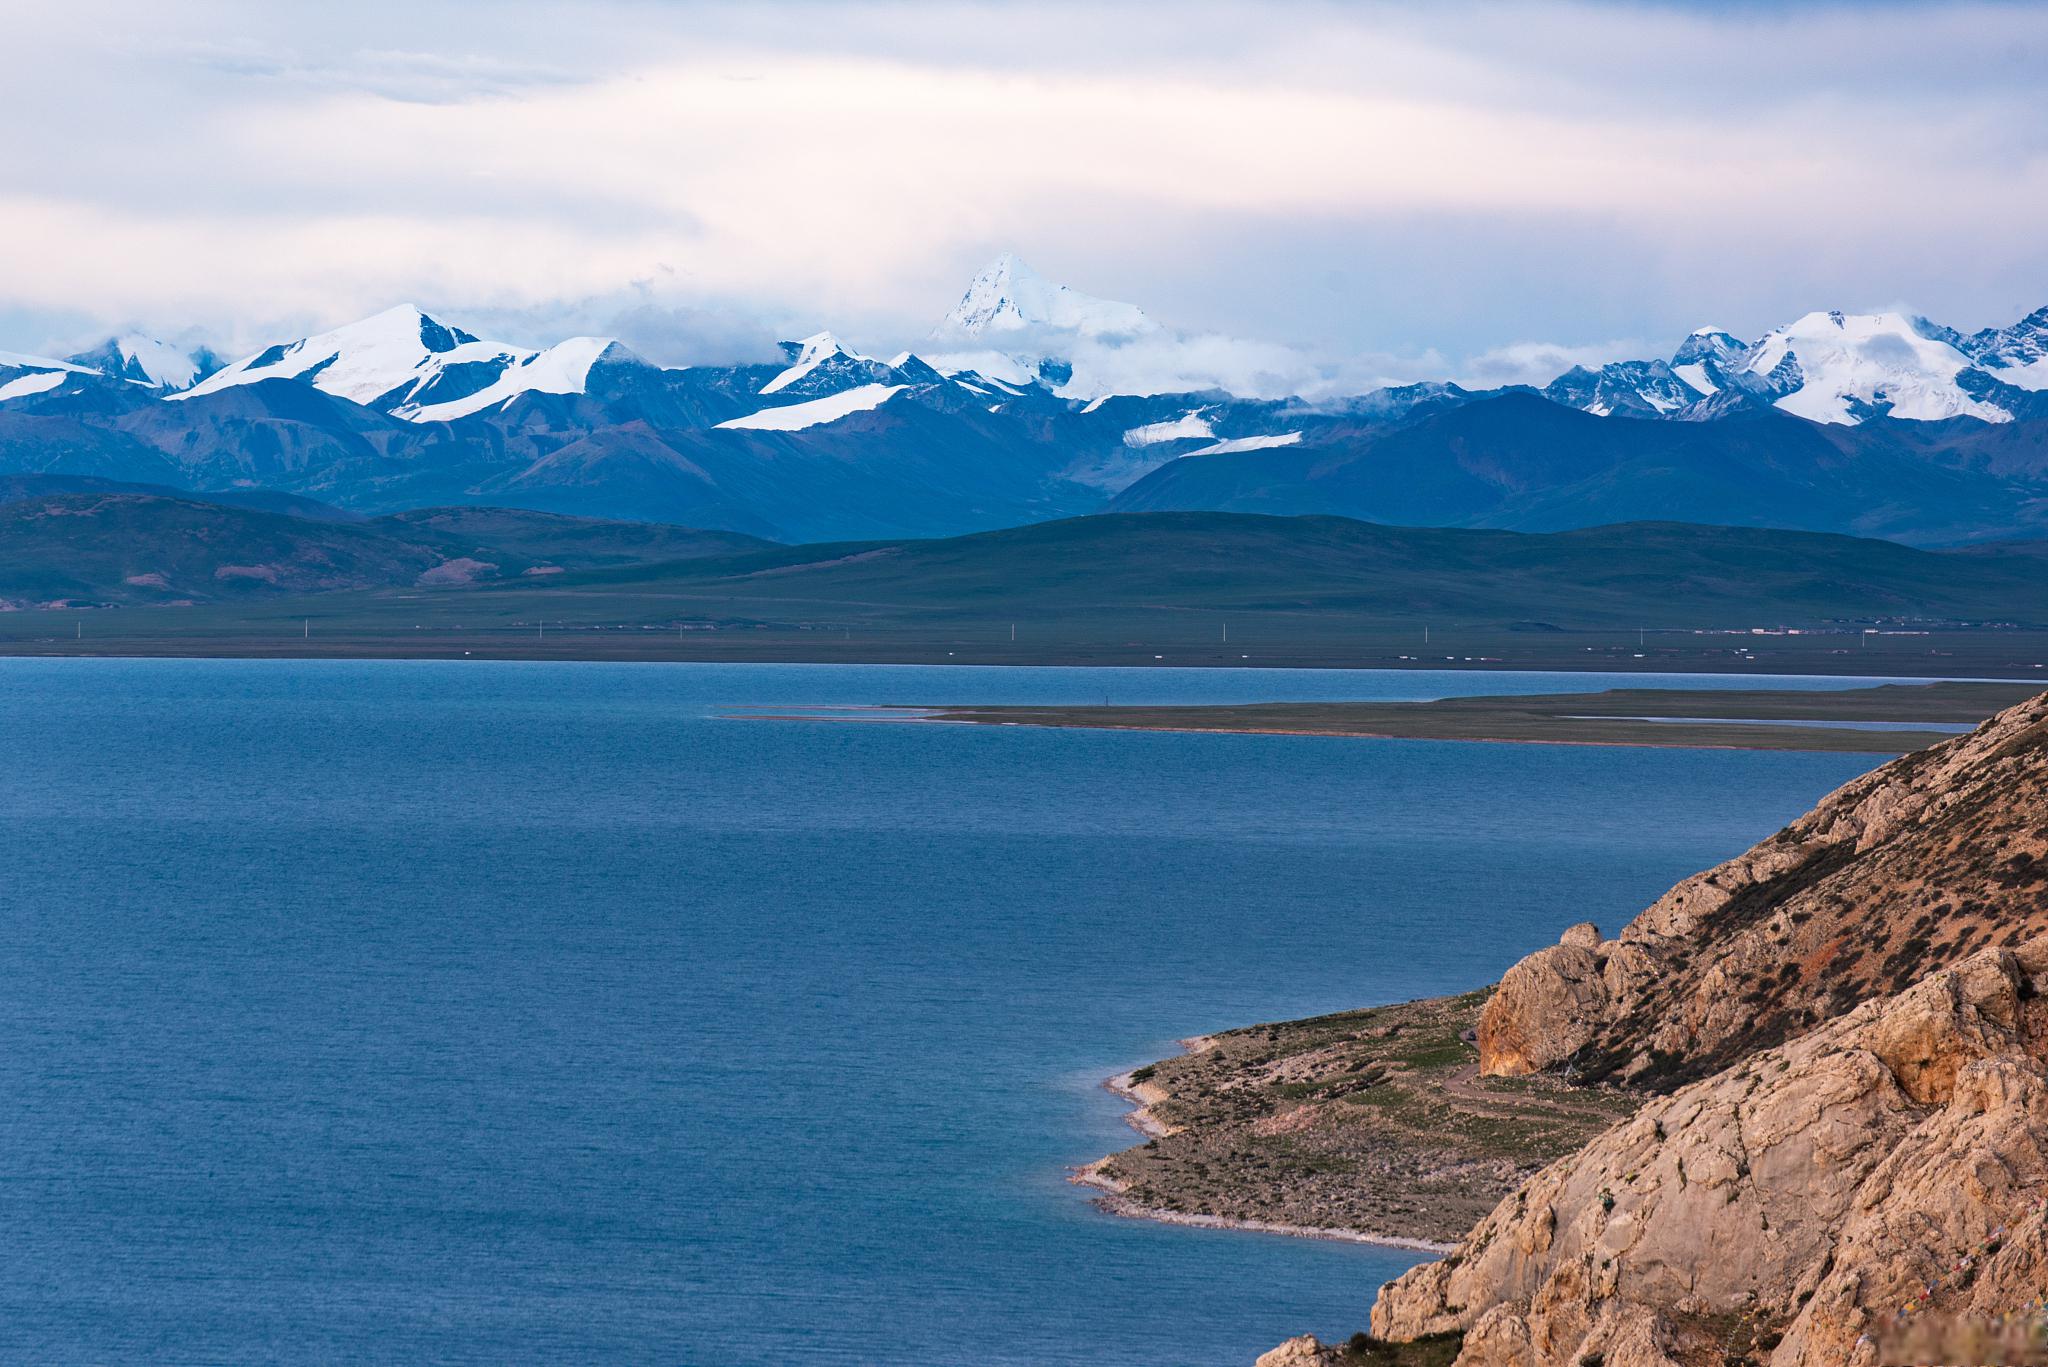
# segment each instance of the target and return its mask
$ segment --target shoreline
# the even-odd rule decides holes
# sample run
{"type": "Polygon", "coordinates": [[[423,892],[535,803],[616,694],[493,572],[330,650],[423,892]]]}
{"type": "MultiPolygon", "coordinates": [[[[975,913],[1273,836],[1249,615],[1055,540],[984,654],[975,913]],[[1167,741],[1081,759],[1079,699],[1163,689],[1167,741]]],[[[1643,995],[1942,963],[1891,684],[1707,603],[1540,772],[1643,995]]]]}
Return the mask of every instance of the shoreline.
{"type": "MultiPolygon", "coordinates": [[[[1401,735],[1388,732],[1242,727],[1149,726],[1079,722],[987,720],[947,716],[888,718],[749,715],[726,718],[745,721],[894,722],[905,724],[977,725],[1058,730],[1080,730],[1129,733],[1230,736],[1317,737],[1331,739],[1409,740],[1474,744],[1614,748],[1756,751],[1768,749],[1816,753],[1807,747],[1788,745],[1771,747],[1685,741],[1589,740],[1431,735],[1401,735]]],[[[1904,752],[1888,749],[1843,749],[1834,753],[1893,755],[1904,752]]],[[[1950,737],[1945,733],[1926,733],[1929,745],[1950,737]]]]}
{"type": "Polygon", "coordinates": [[[1068,1181],[1097,1191],[1090,1204],[1103,1213],[1118,1218],[1139,1219],[1178,1227],[1267,1234],[1326,1241],[1369,1245],[1441,1255],[1454,1251],[1454,1244],[1402,1238],[1346,1228],[1302,1226],[1266,1221],[1186,1213],[1143,1205],[1126,1197],[1117,1182],[1096,1170],[1095,1163],[1074,1170],[1068,1181]]]}
{"type": "MultiPolygon", "coordinates": [[[[71,634],[75,612],[64,619],[64,630],[47,635],[0,630],[0,658],[36,659],[527,662],[532,663],[761,664],[826,667],[861,665],[904,667],[1102,669],[1111,671],[1230,670],[1460,674],[1530,673],[1641,676],[1685,675],[1755,681],[1808,678],[1858,678],[1899,682],[1962,681],[2027,684],[2048,677],[2042,662],[1985,647],[1936,655],[1853,659],[1790,651],[1785,658],[1739,659],[1708,651],[1676,651],[1652,661],[1627,656],[1532,653],[1433,661],[1323,646],[1313,641],[1289,642],[1258,656],[1173,646],[1171,660],[1150,649],[1076,645],[1016,653],[955,641],[832,652],[793,642],[741,643],[728,650],[697,642],[679,651],[654,633],[594,633],[550,649],[529,643],[525,634],[480,627],[473,633],[436,627],[433,642],[405,633],[339,631],[325,638],[272,637],[265,633],[117,633],[80,640],[71,634]]],[[[0,628],[13,626],[10,613],[0,612],[0,628]]]]}
{"type": "MultiPolygon", "coordinates": [[[[1278,1235],[1335,1242],[1355,1243],[1442,1255],[1453,1251],[1453,1244],[1381,1234],[1353,1228],[1296,1225],[1281,1222],[1190,1213],[1143,1204],[1128,1197],[1126,1185],[1106,1172],[1115,1155],[1108,1155],[1070,1170],[1068,1182],[1097,1192],[1089,1201],[1096,1209],[1111,1216],[1184,1227],[1278,1235]]],[[[1134,1081],[1135,1068],[1103,1079],[1101,1086],[1132,1106],[1122,1118],[1130,1128],[1149,1139],[1165,1137],[1176,1131],[1151,1114],[1151,1107],[1171,1095],[1153,1083],[1134,1081]]],[[[1198,1054],[1214,1047],[1214,1037],[1203,1035],[1177,1041],[1185,1055],[1198,1054]]]]}
{"type": "Polygon", "coordinates": [[[1100,1085],[1127,1103],[1126,1126],[1139,1137],[1131,1145],[1069,1171],[1070,1182],[1095,1189],[1092,1204],[1105,1214],[1179,1225],[1364,1243],[1429,1255],[1442,1253],[1543,1164],[1570,1152],[1637,1109],[1633,1099],[1528,1079],[1477,1079],[1473,1032],[1492,988],[1472,992],[1227,1029],[1181,1041],[1178,1053],[1104,1079],[1100,1085]]]}
{"type": "Polygon", "coordinates": [[[1833,689],[1689,688],[1680,702],[1670,688],[1614,687],[1581,693],[1469,694],[1430,699],[1244,703],[920,706],[850,710],[839,715],[864,719],[881,716],[998,726],[1172,734],[1437,741],[1494,744],[1735,751],[1796,751],[1894,756],[1934,745],[1977,726],[2030,686],[1986,683],[1850,684],[1833,689]]]}
{"type": "MultiPolygon", "coordinates": [[[[1779,744],[1740,744],[1703,738],[1701,728],[1681,728],[1681,723],[1660,723],[1676,733],[1668,740],[1574,740],[1544,736],[1472,736],[1269,726],[1144,726],[1126,721],[1050,721],[957,715],[974,709],[948,709],[903,703],[871,703],[875,715],[801,716],[801,708],[781,713],[721,713],[722,721],[849,721],[853,723],[891,723],[895,726],[990,726],[994,728],[1028,728],[1042,732],[1111,732],[1168,736],[1296,736],[1326,740],[1427,740],[1472,746],[1588,746],[1610,750],[1738,750],[1808,754],[1875,754],[1894,757],[1953,737],[1955,732],[1918,732],[1909,726],[1895,732],[1854,732],[1821,728],[1803,731],[1788,725],[1768,739],[1779,744]],[[1834,739],[1866,736],[1908,736],[1920,746],[1879,746],[1834,739]],[[896,710],[929,715],[886,715],[896,710]]],[[[1728,723],[1742,723],[1737,716],[1728,723]]]]}

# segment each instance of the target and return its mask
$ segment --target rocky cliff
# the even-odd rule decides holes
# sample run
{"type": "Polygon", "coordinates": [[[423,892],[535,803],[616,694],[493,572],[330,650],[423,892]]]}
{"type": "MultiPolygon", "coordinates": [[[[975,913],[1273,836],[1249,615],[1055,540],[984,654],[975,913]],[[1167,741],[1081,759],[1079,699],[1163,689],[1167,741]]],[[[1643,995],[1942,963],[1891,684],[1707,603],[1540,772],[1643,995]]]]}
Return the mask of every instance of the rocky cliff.
{"type": "Polygon", "coordinates": [[[1463,1334],[1457,1367],[1722,1367],[1866,1367],[1905,1362],[2048,1362],[2042,1292],[2048,1270],[2048,948],[2048,697],[2006,711],[1969,736],[1901,760],[1843,788],[1800,821],[1742,857],[1681,884],[1610,942],[1586,925],[1514,968],[1487,1007],[1479,1029],[1482,1064],[1496,1076],[1544,1070],[1662,1093],[1574,1155],[1551,1164],[1496,1206],[1443,1261],[1419,1267],[1385,1289],[1373,1311],[1374,1336],[1393,1341],[1463,1334]]]}
{"type": "Polygon", "coordinates": [[[2048,1264],[2048,1007],[2036,985],[2048,968],[2048,937],[2011,949],[1988,949],[1909,988],[1654,1102],[1571,1157],[1553,1164],[1493,1210],[1446,1259],[1416,1269],[1384,1290],[1373,1312],[1374,1334],[1395,1340],[1464,1329],[1459,1367],[1671,1367],[1753,1361],[1776,1367],[1875,1367],[1908,1334],[1995,1333],[2002,1318],[2037,1301],[2048,1264]]]}
{"type": "Polygon", "coordinates": [[[1577,1080],[1665,1091],[1781,1042],[1868,999],[1899,992],[1927,972],[1991,946],[2011,947],[2048,931],[2048,695],[2002,712],[1971,734],[1904,757],[1841,788],[1803,818],[1747,853],[1679,884],[1609,941],[1586,924],[1510,969],[1482,1016],[1478,1034],[1482,1072],[1495,1076],[1552,1070],[1577,1080]]]}

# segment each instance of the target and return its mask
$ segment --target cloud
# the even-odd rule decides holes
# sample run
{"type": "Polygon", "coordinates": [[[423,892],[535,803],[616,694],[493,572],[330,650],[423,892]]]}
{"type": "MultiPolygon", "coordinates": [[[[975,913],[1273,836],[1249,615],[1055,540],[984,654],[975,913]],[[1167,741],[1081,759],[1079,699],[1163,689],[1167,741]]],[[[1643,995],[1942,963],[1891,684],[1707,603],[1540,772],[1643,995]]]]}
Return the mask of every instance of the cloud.
{"type": "Polygon", "coordinates": [[[677,302],[666,297],[658,282],[643,281],[624,291],[579,300],[512,309],[476,309],[465,311],[459,320],[467,331],[538,347],[571,335],[615,337],[644,359],[665,366],[772,362],[782,358],[774,339],[809,334],[814,328],[792,324],[790,319],[763,310],[758,302],[712,299],[677,302]]]}
{"type": "MultiPolygon", "coordinates": [[[[1675,338],[1708,315],[1750,335],[1811,308],[1896,300],[1969,329],[2039,305],[2048,273],[2038,205],[2048,201],[2048,123],[2036,87],[2048,59],[2048,11],[2023,6],[1896,4],[1877,22],[1851,7],[1253,3],[1130,4],[662,3],[658,0],[375,0],[331,8],[204,0],[166,9],[120,1],[17,15],[0,63],[0,113],[18,133],[0,146],[0,211],[14,268],[0,284],[0,317],[69,330],[80,317],[203,327],[250,345],[409,300],[462,317],[606,323],[605,310],[683,356],[828,324],[854,338],[918,338],[982,260],[1010,247],[1083,290],[1133,300],[1190,340],[1177,361],[1203,373],[1354,375],[1432,354],[1473,357],[1465,371],[1543,367],[1517,336],[1675,338]]],[[[1158,364],[1138,351],[1102,364],[1158,364]]]]}
{"type": "Polygon", "coordinates": [[[446,104],[479,99],[508,98],[541,86],[571,84],[580,78],[558,67],[471,53],[443,53],[371,48],[333,56],[309,57],[295,51],[245,42],[194,42],[184,49],[183,58],[212,76],[298,87],[305,90],[355,92],[404,103],[446,104]]]}
{"type": "Polygon", "coordinates": [[[1521,384],[1541,386],[1579,365],[1595,370],[1611,362],[1655,356],[1664,349],[1639,338],[1582,345],[1566,345],[1550,342],[1522,341],[1490,349],[1470,358],[1460,379],[1469,387],[1484,388],[1521,384]]]}

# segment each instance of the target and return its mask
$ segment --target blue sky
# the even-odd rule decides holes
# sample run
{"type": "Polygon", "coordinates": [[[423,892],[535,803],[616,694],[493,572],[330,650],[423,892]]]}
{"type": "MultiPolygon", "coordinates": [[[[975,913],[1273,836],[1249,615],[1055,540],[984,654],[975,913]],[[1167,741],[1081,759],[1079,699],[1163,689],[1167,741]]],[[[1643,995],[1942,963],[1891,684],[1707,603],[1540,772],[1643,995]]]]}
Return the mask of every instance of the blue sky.
{"type": "Polygon", "coordinates": [[[169,6],[15,6],[0,63],[0,212],[10,268],[0,274],[0,347],[46,350],[129,325],[247,348],[407,300],[517,342],[612,332],[665,362],[734,359],[824,325],[876,352],[917,342],[980,264],[1007,249],[1079,290],[1140,303],[1161,324],[1192,333],[1284,344],[1325,379],[1522,378],[1580,359],[1664,349],[1700,323],[1752,335],[1808,309],[1904,307],[1971,330],[2048,303],[2047,7],[2026,5],[662,3],[657,0],[370,0],[325,7],[200,0],[169,6]]]}

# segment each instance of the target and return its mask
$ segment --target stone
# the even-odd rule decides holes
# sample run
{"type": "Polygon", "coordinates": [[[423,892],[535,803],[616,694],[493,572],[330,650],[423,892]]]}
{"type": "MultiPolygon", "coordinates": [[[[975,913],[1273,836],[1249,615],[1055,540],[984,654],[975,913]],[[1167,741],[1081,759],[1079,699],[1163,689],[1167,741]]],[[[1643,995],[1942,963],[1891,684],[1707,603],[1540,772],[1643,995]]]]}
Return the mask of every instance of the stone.
{"type": "Polygon", "coordinates": [[[1313,1336],[1305,1335],[1290,1339],[1255,1359],[1255,1367],[1334,1367],[1340,1360],[1340,1349],[1322,1344],[1313,1336]]]}
{"type": "Polygon", "coordinates": [[[2013,945],[2048,932],[2048,695],[2008,709],[1971,733],[1892,762],[1830,794],[1815,810],[1746,853],[1680,883],[1607,942],[1587,923],[1511,967],[1483,1014],[1477,1031],[1483,1074],[1500,1076],[1552,1071],[1576,1081],[1607,1081],[1665,1091],[1834,1017],[1867,998],[1899,992],[1929,970],[1960,961],[1989,944],[2013,945]]]}
{"type": "Polygon", "coordinates": [[[1468,1332],[1457,1367],[1574,1367],[1591,1354],[1610,1367],[1665,1367],[1737,1334],[1768,1367],[1836,1367],[1876,1359],[1877,1332],[1902,1333],[1901,1313],[1927,1311],[1925,1288],[1946,1278],[1953,1287],[1932,1299],[1938,1314],[1992,1317],[2033,1300],[2048,1262],[2048,1007],[2035,978],[2048,970],[2048,936],[2013,949],[1987,949],[1884,1000],[1867,1002],[1827,1025],[1656,1100],[1573,1156],[1547,1167],[1494,1209],[1444,1261],[1415,1269],[1384,1289],[1372,1312],[1373,1333],[1397,1340],[1459,1328],[1468,1332]],[[1953,1272],[1972,1259],[1967,1280],[1953,1272]]]}

